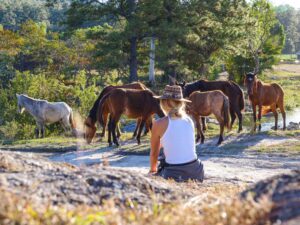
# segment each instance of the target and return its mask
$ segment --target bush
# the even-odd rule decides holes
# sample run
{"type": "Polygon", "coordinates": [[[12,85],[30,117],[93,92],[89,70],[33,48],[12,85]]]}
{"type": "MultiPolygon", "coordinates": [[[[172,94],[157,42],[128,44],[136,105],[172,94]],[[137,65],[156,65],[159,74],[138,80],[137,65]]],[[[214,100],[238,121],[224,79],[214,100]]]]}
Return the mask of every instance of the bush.
{"type": "MultiPolygon", "coordinates": [[[[66,102],[73,110],[84,116],[87,114],[97,97],[96,93],[98,89],[94,80],[87,82],[86,71],[79,71],[73,80],[65,81],[61,75],[61,79],[50,77],[43,73],[33,74],[26,72],[22,73],[17,71],[15,76],[10,83],[9,88],[3,89],[0,95],[0,106],[1,104],[0,112],[1,138],[15,139],[16,138],[29,138],[34,137],[35,120],[27,113],[21,115],[17,113],[17,101],[16,94],[26,94],[34,98],[43,99],[53,102],[62,101],[66,102]]],[[[61,126],[52,125],[47,127],[47,133],[54,134],[62,132],[61,126]]]]}

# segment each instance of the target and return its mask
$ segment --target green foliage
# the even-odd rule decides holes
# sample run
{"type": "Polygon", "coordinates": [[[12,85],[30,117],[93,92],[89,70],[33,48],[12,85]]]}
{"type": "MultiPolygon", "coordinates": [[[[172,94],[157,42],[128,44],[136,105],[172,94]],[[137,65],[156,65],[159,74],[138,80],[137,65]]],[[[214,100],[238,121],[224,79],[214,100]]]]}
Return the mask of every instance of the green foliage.
{"type": "Polygon", "coordinates": [[[288,5],[281,5],[275,8],[276,12],[276,16],[277,18],[284,27],[285,32],[286,36],[285,44],[284,48],[282,52],[285,54],[289,54],[294,53],[300,50],[300,27],[299,29],[300,23],[299,17],[300,13],[300,10],[297,10],[292,7],[288,5]]]}
{"type": "MultiPolygon", "coordinates": [[[[17,72],[15,77],[12,80],[8,89],[1,93],[0,98],[0,106],[1,104],[0,116],[2,125],[1,129],[2,135],[8,138],[33,138],[33,130],[35,126],[35,122],[29,114],[25,113],[21,115],[17,113],[17,103],[16,94],[27,94],[32,97],[40,99],[44,99],[50,101],[63,101],[70,105],[73,109],[82,115],[86,115],[88,111],[93,104],[97,97],[96,92],[97,94],[98,89],[94,83],[87,86],[86,71],[80,71],[76,74],[76,78],[72,86],[65,85],[63,82],[53,77],[47,77],[44,73],[36,74],[32,74],[28,72],[20,73],[22,72],[17,72]],[[10,130],[9,127],[14,127],[15,129],[10,130]]],[[[59,129],[54,125],[50,127],[50,132],[53,133],[61,132],[61,128],[59,129]]]]}
{"type": "Polygon", "coordinates": [[[265,70],[271,68],[274,64],[278,62],[278,57],[275,56],[280,54],[285,42],[285,36],[283,26],[278,21],[275,16],[275,10],[267,0],[255,0],[252,4],[249,10],[248,18],[249,22],[246,28],[247,35],[246,37],[246,41],[243,46],[244,51],[239,54],[233,55],[227,58],[226,65],[228,72],[239,82],[243,81],[242,77],[246,72],[255,71],[260,73],[265,70]]]}
{"type": "Polygon", "coordinates": [[[57,30],[61,29],[60,24],[64,18],[64,13],[68,5],[69,0],[60,0],[58,4],[54,7],[50,9],[46,7],[46,0],[1,0],[0,15],[0,22],[5,28],[13,30],[18,30],[20,27],[20,25],[28,20],[32,20],[36,22],[43,22],[47,24],[52,30],[57,30]]]}

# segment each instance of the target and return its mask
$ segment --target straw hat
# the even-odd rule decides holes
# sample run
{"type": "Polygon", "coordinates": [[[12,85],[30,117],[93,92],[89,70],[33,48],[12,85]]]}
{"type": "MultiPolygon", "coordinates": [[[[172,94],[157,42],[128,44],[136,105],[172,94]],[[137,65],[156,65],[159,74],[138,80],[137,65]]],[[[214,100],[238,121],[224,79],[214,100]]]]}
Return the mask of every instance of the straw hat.
{"type": "Polygon", "coordinates": [[[171,86],[167,84],[163,92],[163,95],[159,96],[154,96],[155,98],[162,99],[170,99],[178,101],[188,102],[192,102],[191,101],[183,98],[182,90],[180,86],[175,85],[171,86]]]}

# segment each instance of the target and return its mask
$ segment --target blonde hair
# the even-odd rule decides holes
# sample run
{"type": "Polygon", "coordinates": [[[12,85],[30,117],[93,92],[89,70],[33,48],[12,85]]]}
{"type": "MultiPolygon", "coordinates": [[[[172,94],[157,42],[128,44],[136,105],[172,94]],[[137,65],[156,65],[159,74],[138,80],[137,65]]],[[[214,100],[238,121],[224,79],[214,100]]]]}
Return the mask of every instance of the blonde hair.
{"type": "Polygon", "coordinates": [[[185,104],[184,102],[171,99],[161,99],[160,102],[161,107],[164,113],[172,118],[179,118],[183,117],[186,113],[185,112],[185,104]]]}

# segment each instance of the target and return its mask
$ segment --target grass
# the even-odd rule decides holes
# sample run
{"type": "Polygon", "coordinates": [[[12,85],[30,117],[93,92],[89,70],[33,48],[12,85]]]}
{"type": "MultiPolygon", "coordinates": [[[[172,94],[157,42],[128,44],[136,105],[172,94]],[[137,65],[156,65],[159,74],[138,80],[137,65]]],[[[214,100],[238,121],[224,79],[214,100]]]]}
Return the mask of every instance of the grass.
{"type": "Polygon", "coordinates": [[[297,58],[296,54],[283,54],[279,56],[280,60],[288,61],[289,60],[296,60],[297,58]]]}
{"type": "Polygon", "coordinates": [[[0,224],[5,224],[56,225],[60,225],[71,224],[75,225],[104,224],[139,224],[143,225],[150,224],[166,224],[170,225],[181,224],[225,224],[250,224],[270,224],[269,220],[269,216],[272,205],[267,199],[262,199],[258,204],[250,197],[242,201],[238,196],[237,188],[229,186],[223,185],[216,188],[209,188],[203,191],[201,196],[196,196],[192,199],[184,199],[174,202],[166,204],[161,204],[154,199],[151,207],[140,209],[130,199],[123,205],[117,207],[113,199],[109,200],[100,206],[92,206],[82,205],[74,207],[69,207],[61,205],[54,206],[47,204],[40,205],[28,200],[19,198],[17,195],[5,190],[0,191],[1,202],[0,209],[0,224]]]}
{"type": "Polygon", "coordinates": [[[285,106],[287,111],[291,110],[295,108],[300,107],[300,95],[298,94],[300,86],[300,65],[279,65],[274,67],[274,70],[270,70],[265,72],[263,80],[265,82],[271,83],[275,82],[279,84],[283,89],[285,93],[285,106]]]}

